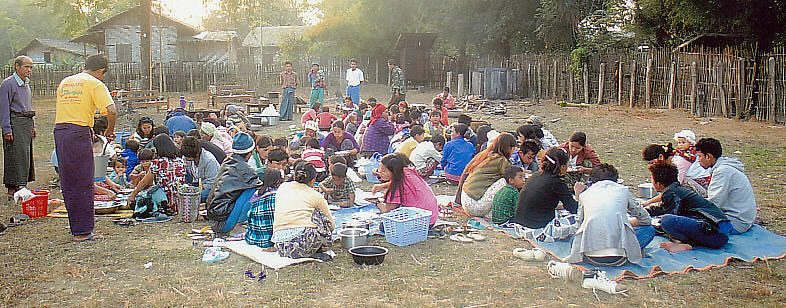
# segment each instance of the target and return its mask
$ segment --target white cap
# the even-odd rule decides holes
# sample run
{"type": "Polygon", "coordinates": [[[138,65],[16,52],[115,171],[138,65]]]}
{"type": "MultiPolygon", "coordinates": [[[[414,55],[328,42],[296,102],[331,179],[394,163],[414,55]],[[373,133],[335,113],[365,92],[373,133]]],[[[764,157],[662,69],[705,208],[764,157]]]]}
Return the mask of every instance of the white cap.
{"type": "Polygon", "coordinates": [[[695,133],[690,130],[683,130],[679,132],[674,134],[674,140],[677,141],[680,137],[684,138],[690,142],[691,144],[695,144],[696,142],[696,137],[695,133]]]}
{"type": "Polygon", "coordinates": [[[502,134],[495,130],[492,130],[488,132],[486,136],[487,136],[488,142],[492,142],[498,137],[502,134]]]}

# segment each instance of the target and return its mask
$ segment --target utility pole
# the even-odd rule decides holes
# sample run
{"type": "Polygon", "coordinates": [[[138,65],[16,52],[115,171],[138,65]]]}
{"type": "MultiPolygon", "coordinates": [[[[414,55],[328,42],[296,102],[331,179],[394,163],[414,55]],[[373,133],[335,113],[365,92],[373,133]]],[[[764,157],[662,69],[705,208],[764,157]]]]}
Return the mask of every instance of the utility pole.
{"type": "Polygon", "coordinates": [[[141,49],[141,75],[143,88],[150,90],[152,86],[151,48],[151,27],[152,29],[151,21],[152,9],[151,0],[140,0],[140,12],[141,34],[140,38],[141,42],[140,51],[141,49]]]}

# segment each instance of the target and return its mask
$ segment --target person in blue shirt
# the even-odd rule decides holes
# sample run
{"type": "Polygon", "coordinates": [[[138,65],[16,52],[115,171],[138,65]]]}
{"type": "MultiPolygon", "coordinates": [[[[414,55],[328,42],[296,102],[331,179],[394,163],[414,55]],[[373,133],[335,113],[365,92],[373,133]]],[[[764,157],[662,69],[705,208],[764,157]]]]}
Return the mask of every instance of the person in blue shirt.
{"type": "Polygon", "coordinates": [[[458,124],[453,126],[451,133],[451,140],[444,145],[443,154],[440,164],[444,168],[446,179],[454,183],[458,183],[466,166],[473,157],[475,153],[475,148],[473,144],[467,140],[468,136],[468,126],[464,124],[458,124]]]}
{"type": "Polygon", "coordinates": [[[167,119],[164,124],[169,130],[169,135],[171,136],[177,131],[181,131],[186,133],[192,129],[197,129],[198,127],[195,121],[191,118],[185,115],[185,110],[182,108],[176,108],[172,114],[172,116],[167,119]]]}

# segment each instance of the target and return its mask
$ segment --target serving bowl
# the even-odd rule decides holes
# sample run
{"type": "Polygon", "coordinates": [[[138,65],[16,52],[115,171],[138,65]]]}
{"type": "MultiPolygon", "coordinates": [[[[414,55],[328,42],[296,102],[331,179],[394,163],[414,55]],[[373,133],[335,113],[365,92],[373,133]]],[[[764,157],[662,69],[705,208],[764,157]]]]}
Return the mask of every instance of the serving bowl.
{"type": "Polygon", "coordinates": [[[358,246],[353,248],[349,249],[349,253],[352,255],[353,259],[357,264],[366,265],[376,265],[381,264],[384,260],[388,252],[387,248],[380,246],[358,246]]]}

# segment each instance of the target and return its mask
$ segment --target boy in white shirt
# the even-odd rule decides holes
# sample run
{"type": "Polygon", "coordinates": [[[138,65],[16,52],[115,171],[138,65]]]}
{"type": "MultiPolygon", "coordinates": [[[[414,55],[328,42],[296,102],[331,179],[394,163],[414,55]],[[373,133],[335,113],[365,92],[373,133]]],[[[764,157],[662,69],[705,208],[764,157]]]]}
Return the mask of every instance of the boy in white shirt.
{"type": "Polygon", "coordinates": [[[420,176],[424,178],[431,176],[436,168],[439,164],[442,158],[441,152],[445,142],[445,137],[437,135],[439,136],[432,136],[431,140],[420,142],[410,155],[410,160],[415,167],[415,169],[420,176]]]}

